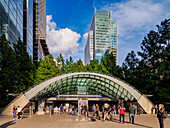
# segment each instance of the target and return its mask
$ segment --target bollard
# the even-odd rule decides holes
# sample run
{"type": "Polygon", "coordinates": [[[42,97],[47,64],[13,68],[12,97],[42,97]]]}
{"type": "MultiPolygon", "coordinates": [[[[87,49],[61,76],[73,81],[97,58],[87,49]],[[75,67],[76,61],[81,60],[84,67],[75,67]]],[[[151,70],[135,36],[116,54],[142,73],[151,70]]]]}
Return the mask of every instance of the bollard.
{"type": "Polygon", "coordinates": [[[49,107],[49,113],[51,117],[52,114],[52,106],[49,107]]]}
{"type": "Polygon", "coordinates": [[[29,114],[30,118],[32,114],[32,108],[33,107],[29,106],[29,114]]]}

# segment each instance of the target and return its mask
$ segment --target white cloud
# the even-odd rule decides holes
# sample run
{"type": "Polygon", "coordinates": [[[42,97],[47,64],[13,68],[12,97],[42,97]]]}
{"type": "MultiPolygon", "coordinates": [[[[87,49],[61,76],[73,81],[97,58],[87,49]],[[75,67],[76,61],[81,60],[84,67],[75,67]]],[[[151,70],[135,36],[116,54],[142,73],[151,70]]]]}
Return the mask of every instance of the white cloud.
{"type": "Polygon", "coordinates": [[[81,59],[84,63],[84,50],[87,39],[88,35],[88,31],[86,34],[85,32],[81,38],[81,42],[78,48],[78,53],[76,55],[72,56],[75,60],[74,61],[81,59]]]}
{"type": "Polygon", "coordinates": [[[127,51],[121,51],[125,48],[121,48],[124,47],[130,50],[129,52],[132,50],[137,49],[135,50],[140,50],[139,47],[142,40],[150,30],[156,29],[156,25],[161,23],[160,22],[163,20],[170,17],[170,10],[168,6],[169,2],[168,4],[166,0],[156,2],[152,0],[130,0],[126,1],[113,3],[110,3],[106,5],[101,6],[100,9],[112,11],[112,19],[117,20],[118,22],[118,49],[122,52],[118,53],[120,58],[118,60],[120,65],[124,59],[123,56],[127,55],[127,51]],[[121,60],[121,63],[119,60],[121,60]]]}
{"type": "Polygon", "coordinates": [[[51,21],[52,19],[52,15],[47,15],[47,26],[46,24],[47,32],[47,41],[49,49],[50,52],[54,54],[59,54],[61,53],[64,57],[73,55],[77,53],[77,49],[79,45],[78,42],[81,36],[81,35],[76,32],[75,32],[68,28],[61,29],[57,29],[57,26],[55,22],[51,21]]]}
{"type": "Polygon", "coordinates": [[[84,39],[87,40],[88,35],[88,31],[87,33],[83,34],[84,39]]]}
{"type": "Polygon", "coordinates": [[[170,16],[168,13],[170,12],[165,12],[163,3],[154,3],[150,0],[130,0],[130,1],[115,3],[111,4],[101,7],[101,9],[108,10],[112,11],[112,18],[118,20],[118,24],[119,36],[126,38],[127,37],[128,39],[130,34],[132,39],[132,37],[133,37],[130,32],[144,30],[148,29],[152,26],[157,24],[166,17],[170,16]]]}
{"type": "Polygon", "coordinates": [[[46,24],[47,30],[48,31],[53,29],[54,30],[55,30],[57,26],[55,22],[50,20],[52,20],[52,15],[47,15],[46,18],[47,23],[46,21],[47,26],[46,24]]]}
{"type": "Polygon", "coordinates": [[[87,33],[84,33],[82,38],[81,39],[81,43],[79,47],[78,48],[79,53],[83,53],[84,55],[84,50],[86,43],[88,35],[88,31],[87,33]]]}

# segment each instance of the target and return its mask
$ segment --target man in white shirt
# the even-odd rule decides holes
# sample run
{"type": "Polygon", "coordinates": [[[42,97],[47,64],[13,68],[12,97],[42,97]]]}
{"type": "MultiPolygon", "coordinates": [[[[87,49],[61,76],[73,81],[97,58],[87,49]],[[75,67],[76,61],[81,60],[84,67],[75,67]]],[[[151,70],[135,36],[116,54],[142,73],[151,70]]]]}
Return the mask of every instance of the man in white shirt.
{"type": "Polygon", "coordinates": [[[18,117],[18,121],[20,119],[21,120],[22,119],[20,115],[21,115],[21,111],[22,111],[20,107],[21,106],[18,106],[17,111],[18,115],[17,113],[18,117]]]}

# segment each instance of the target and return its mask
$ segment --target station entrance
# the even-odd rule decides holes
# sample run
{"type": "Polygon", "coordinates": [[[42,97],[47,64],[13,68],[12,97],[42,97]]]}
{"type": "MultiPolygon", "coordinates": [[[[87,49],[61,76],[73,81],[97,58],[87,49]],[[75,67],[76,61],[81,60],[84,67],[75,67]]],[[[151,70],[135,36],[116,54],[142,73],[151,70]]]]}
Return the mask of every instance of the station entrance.
{"type": "MultiPolygon", "coordinates": [[[[85,106],[85,105],[87,106],[89,111],[92,111],[92,107],[95,103],[95,105],[98,104],[100,108],[101,109],[104,104],[107,103],[112,107],[114,105],[118,106],[119,102],[119,100],[117,99],[112,99],[108,96],[104,95],[106,96],[96,95],[61,95],[59,96],[47,98],[48,99],[44,100],[46,98],[39,100],[39,104],[38,108],[40,108],[40,107],[42,103],[48,108],[50,106],[52,106],[52,108],[59,107],[60,107],[62,103],[62,105],[67,107],[71,106],[75,106],[77,108],[80,106],[85,106]]],[[[41,110],[43,109],[38,109],[38,113],[41,114],[42,114],[41,110]]]]}
{"type": "Polygon", "coordinates": [[[101,106],[105,103],[109,103],[111,107],[113,104],[118,105],[118,100],[122,98],[124,102],[132,102],[136,101],[146,113],[151,113],[151,110],[153,106],[152,102],[144,95],[138,90],[134,88],[134,87],[122,80],[113,76],[111,76],[107,74],[98,73],[94,72],[70,72],[72,73],[68,73],[52,77],[39,83],[38,84],[33,86],[26,91],[24,92],[13,101],[3,110],[1,114],[4,115],[11,115],[12,111],[11,109],[14,105],[18,106],[19,105],[22,109],[29,105],[31,101],[33,101],[35,105],[35,109],[42,110],[42,107],[52,105],[54,108],[54,106],[58,106],[62,103],[67,103],[75,105],[78,107],[78,104],[82,102],[83,104],[86,100],[89,108],[90,109],[92,105],[97,103],[101,106]],[[41,101],[44,100],[43,102],[41,101]]]}

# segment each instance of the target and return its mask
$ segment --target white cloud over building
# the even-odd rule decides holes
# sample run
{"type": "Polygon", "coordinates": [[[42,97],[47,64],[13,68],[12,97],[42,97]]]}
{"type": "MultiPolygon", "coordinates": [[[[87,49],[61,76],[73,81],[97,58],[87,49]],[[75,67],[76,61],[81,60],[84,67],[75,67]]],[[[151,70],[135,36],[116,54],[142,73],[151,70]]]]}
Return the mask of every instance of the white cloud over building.
{"type": "Polygon", "coordinates": [[[56,23],[52,21],[52,15],[47,15],[47,22],[46,26],[47,30],[47,41],[50,53],[58,55],[61,53],[63,56],[68,57],[66,56],[71,56],[76,54],[78,50],[77,49],[79,45],[79,43],[78,42],[81,36],[81,35],[76,32],[75,32],[68,28],[60,29],[58,29],[56,23]]]}

